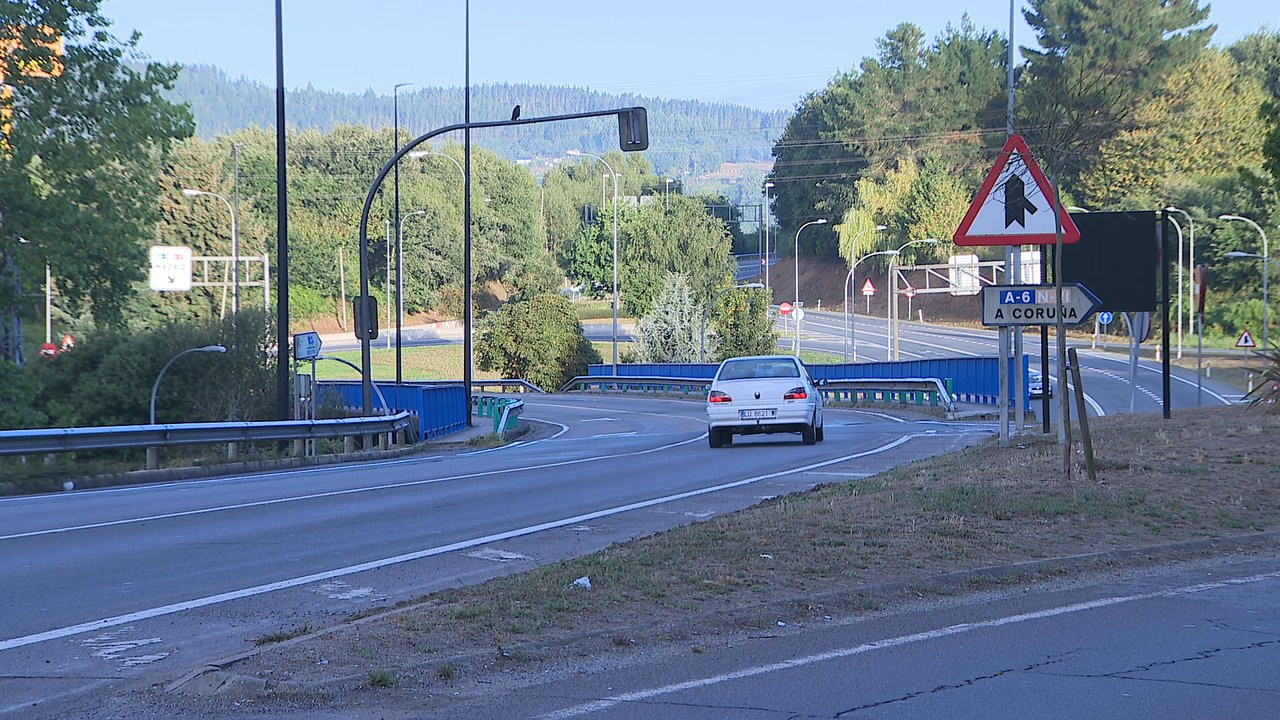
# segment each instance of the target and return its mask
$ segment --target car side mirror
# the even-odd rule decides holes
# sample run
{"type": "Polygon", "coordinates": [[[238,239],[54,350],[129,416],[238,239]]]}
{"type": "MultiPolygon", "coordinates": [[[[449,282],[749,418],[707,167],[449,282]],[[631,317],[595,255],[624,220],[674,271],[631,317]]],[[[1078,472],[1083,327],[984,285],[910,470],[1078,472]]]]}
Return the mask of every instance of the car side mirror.
{"type": "Polygon", "coordinates": [[[824,378],[816,380],[815,384],[818,387],[826,387],[828,384],[828,379],[824,378]]]}

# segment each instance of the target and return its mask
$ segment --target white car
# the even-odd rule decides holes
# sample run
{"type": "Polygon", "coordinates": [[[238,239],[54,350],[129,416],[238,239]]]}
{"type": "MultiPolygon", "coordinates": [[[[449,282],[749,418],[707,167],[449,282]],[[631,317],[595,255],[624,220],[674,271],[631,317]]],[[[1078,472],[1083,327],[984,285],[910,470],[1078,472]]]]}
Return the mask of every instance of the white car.
{"type": "Polygon", "coordinates": [[[1028,394],[1030,398],[1040,398],[1046,395],[1046,391],[1049,398],[1053,398],[1053,389],[1052,382],[1046,387],[1044,380],[1040,372],[1031,368],[1028,372],[1028,394]]]}
{"type": "Polygon", "coordinates": [[[709,445],[714,448],[732,444],[734,435],[769,433],[800,433],[804,443],[810,445],[824,439],[823,402],[818,387],[826,381],[815,383],[802,363],[796,357],[776,355],[731,358],[722,362],[709,389],[707,407],[709,445]]]}

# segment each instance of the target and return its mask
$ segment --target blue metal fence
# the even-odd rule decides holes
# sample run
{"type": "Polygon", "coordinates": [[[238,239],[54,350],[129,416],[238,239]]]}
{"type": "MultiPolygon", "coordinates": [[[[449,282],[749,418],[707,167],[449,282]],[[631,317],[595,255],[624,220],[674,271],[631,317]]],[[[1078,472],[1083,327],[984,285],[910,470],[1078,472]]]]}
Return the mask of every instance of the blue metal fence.
{"type": "MultiPolygon", "coordinates": [[[[462,385],[430,385],[379,383],[379,387],[393,411],[406,410],[418,417],[419,441],[441,437],[463,430],[466,426],[470,411],[467,393],[462,385]]],[[[317,394],[318,401],[324,403],[325,393],[337,393],[341,403],[347,407],[362,407],[362,385],[357,382],[320,382],[317,394]]]]}
{"type": "MultiPolygon", "coordinates": [[[[966,357],[909,361],[824,364],[811,364],[807,366],[815,379],[882,379],[939,378],[958,402],[994,405],[998,402],[999,372],[998,357],[966,357]]],[[[713,377],[718,367],[716,363],[647,363],[618,365],[618,374],[622,376],[643,376],[708,379],[713,377]]],[[[588,374],[592,376],[608,376],[613,374],[613,366],[603,364],[589,366],[588,374]]],[[[1024,354],[1021,363],[1025,389],[1030,357],[1024,354]]],[[[1009,359],[1010,373],[1015,371],[1014,358],[1009,359]]]]}

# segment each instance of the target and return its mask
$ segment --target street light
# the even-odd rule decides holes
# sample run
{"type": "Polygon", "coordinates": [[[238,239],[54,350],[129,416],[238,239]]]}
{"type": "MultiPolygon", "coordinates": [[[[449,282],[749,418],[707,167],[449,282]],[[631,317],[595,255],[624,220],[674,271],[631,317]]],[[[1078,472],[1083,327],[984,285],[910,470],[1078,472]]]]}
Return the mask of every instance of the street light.
{"type": "MultiPolygon", "coordinates": [[[[770,263],[769,226],[771,223],[771,212],[769,194],[769,189],[776,185],[772,182],[766,182],[764,185],[764,196],[765,200],[764,209],[763,237],[764,247],[763,246],[765,269],[765,289],[768,290],[770,286],[770,263]]],[[[770,294],[770,303],[772,303],[772,297],[770,294]]]]}
{"type": "Polygon", "coordinates": [[[669,195],[670,185],[674,180],[670,178],[665,179],[664,200],[664,212],[668,211],[668,203],[667,199],[669,195]]]}
{"type": "Polygon", "coordinates": [[[846,355],[846,360],[849,360],[849,351],[852,350],[852,360],[856,363],[856,342],[854,334],[854,321],[856,314],[851,312],[849,307],[853,305],[853,281],[856,268],[862,261],[874,256],[895,255],[899,251],[893,250],[886,250],[869,253],[857,259],[850,268],[845,285],[846,305],[846,316],[845,320],[847,340],[846,355]]]}
{"type": "Polygon", "coordinates": [[[910,241],[904,244],[890,257],[888,266],[889,288],[887,315],[888,326],[887,331],[887,358],[890,354],[889,360],[898,360],[898,352],[897,311],[897,302],[896,283],[894,277],[894,260],[909,246],[919,244],[938,244],[942,240],[931,238],[910,241]]]}
{"type": "Polygon", "coordinates": [[[401,329],[404,314],[403,277],[402,269],[404,260],[404,226],[408,219],[413,216],[426,214],[427,210],[423,209],[412,212],[403,216],[400,221],[397,234],[397,264],[396,281],[397,285],[396,292],[397,305],[396,320],[396,385],[402,384],[402,342],[401,329]]]}
{"type": "MultiPolygon", "coordinates": [[[[1189,225],[1189,256],[1186,264],[1189,270],[1194,269],[1195,265],[1195,241],[1194,220],[1188,212],[1171,205],[1164,208],[1167,212],[1178,212],[1185,216],[1189,225]]],[[[1188,283],[1187,290],[1187,329],[1190,333],[1195,326],[1194,319],[1194,312],[1195,302],[1193,296],[1192,283],[1188,283]]],[[[1180,242],[1179,251],[1179,286],[1181,290],[1182,274],[1182,251],[1180,242]]],[[[1181,310],[1181,294],[1178,306],[1181,310]]],[[[1181,318],[1178,324],[1181,328],[1181,318]]],[[[1181,357],[1181,350],[1178,356],[1181,357]]]]}
{"type": "MultiPolygon", "coordinates": [[[[1263,246],[1262,260],[1263,300],[1264,305],[1263,311],[1262,343],[1264,348],[1268,347],[1268,331],[1269,319],[1268,296],[1269,256],[1267,236],[1261,227],[1251,219],[1236,215],[1223,214],[1217,217],[1221,220],[1232,220],[1245,222],[1252,226],[1261,235],[1263,246]]],[[[1229,252],[1226,257],[1238,257],[1229,252]]]]}
{"type": "Polygon", "coordinates": [[[1174,218],[1168,217],[1169,221],[1173,224],[1177,233],[1178,244],[1177,263],[1177,308],[1175,314],[1177,321],[1176,331],[1177,345],[1177,358],[1182,359],[1182,302],[1183,268],[1182,256],[1183,234],[1180,223],[1174,218]]]}
{"type": "Polygon", "coordinates": [[[182,194],[188,198],[194,198],[202,196],[211,196],[222,200],[227,206],[231,219],[232,257],[232,305],[233,315],[239,312],[239,251],[237,219],[235,209],[227,198],[219,193],[194,189],[182,189],[182,194]]]}
{"type": "Polygon", "coordinates": [[[157,376],[153,386],[150,398],[150,411],[149,416],[151,425],[156,425],[156,401],[158,389],[162,379],[169,368],[178,358],[191,353],[204,352],[227,353],[226,347],[219,345],[210,345],[184,350],[173,356],[163,367],[157,376]]]}
{"type": "MultiPolygon", "coordinates": [[[[401,319],[403,304],[401,295],[402,287],[402,263],[403,255],[399,248],[399,244],[402,238],[398,234],[397,239],[397,256],[396,277],[397,299],[397,317],[395,337],[396,355],[396,383],[400,384],[402,380],[402,336],[401,319]]],[[[398,83],[393,86],[393,155],[398,154],[400,150],[398,116],[398,90],[402,87],[414,86],[414,83],[398,83]]],[[[394,221],[402,230],[403,224],[400,211],[400,196],[399,161],[396,160],[394,170],[394,221]]]]}
{"type": "MultiPolygon", "coordinates": [[[[848,362],[849,358],[851,339],[851,334],[849,330],[850,314],[849,306],[853,301],[853,291],[846,286],[844,294],[845,306],[845,361],[848,362]]],[[[858,242],[862,235],[868,232],[874,232],[887,230],[887,226],[881,224],[870,228],[865,228],[855,234],[850,244],[850,256],[856,251],[858,242]]],[[[849,277],[846,285],[852,281],[852,272],[857,263],[856,261],[851,267],[849,277]]],[[[854,359],[856,362],[856,352],[854,359]]]]}
{"type": "Polygon", "coordinates": [[[722,295],[732,290],[739,289],[759,289],[764,288],[764,284],[757,282],[740,284],[729,287],[717,292],[703,312],[700,340],[700,362],[706,363],[705,347],[706,343],[706,331],[709,315],[711,310],[722,295]]]}
{"type": "Polygon", "coordinates": [[[618,264],[618,174],[611,165],[603,157],[590,153],[574,149],[570,149],[565,152],[571,156],[581,156],[590,157],[600,161],[610,172],[613,178],[613,282],[612,305],[613,326],[612,341],[612,353],[613,373],[616,377],[618,370],[618,315],[619,309],[618,264]]]}
{"type": "MultiPolygon", "coordinates": [[[[420,159],[430,156],[439,157],[449,160],[458,170],[463,180],[465,193],[466,173],[461,164],[453,157],[443,152],[417,150],[408,152],[406,156],[411,159],[420,159]]],[[[397,315],[397,322],[396,353],[397,385],[401,382],[402,353],[399,329],[402,315],[397,315]]],[[[403,304],[402,299],[403,293],[402,276],[397,272],[397,296],[400,300],[400,312],[402,313],[403,304]]],[[[403,249],[399,248],[398,265],[403,262],[403,249]]],[[[468,291],[468,281],[464,278],[462,285],[464,291],[468,291]]],[[[468,361],[464,359],[464,363],[468,361]]]]}
{"type": "Polygon", "coordinates": [[[794,354],[798,359],[800,350],[800,316],[802,312],[800,307],[799,290],[799,239],[801,231],[809,226],[814,225],[826,224],[828,221],[824,217],[801,225],[796,234],[795,243],[796,248],[794,265],[795,267],[795,308],[797,316],[795,320],[795,341],[794,354]]]}

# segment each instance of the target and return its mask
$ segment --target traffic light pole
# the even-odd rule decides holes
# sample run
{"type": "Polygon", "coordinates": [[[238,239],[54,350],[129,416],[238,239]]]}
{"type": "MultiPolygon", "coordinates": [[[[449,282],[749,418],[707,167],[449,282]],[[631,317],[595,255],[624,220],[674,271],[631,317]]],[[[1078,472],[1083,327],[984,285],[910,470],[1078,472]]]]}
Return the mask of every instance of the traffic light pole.
{"type": "MultiPolygon", "coordinates": [[[[361,345],[362,411],[367,417],[372,411],[371,341],[376,330],[374,319],[376,304],[369,302],[369,285],[368,224],[374,198],[381,184],[396,166],[399,160],[427,140],[453,131],[525,125],[616,115],[619,122],[619,148],[626,152],[648,149],[647,116],[643,106],[616,109],[498,121],[460,123],[436,129],[415,138],[397,151],[378,173],[369,190],[363,206],[359,229],[359,261],[361,302],[357,304],[367,315],[363,322],[356,321],[355,326],[364,330],[357,335],[361,345]]],[[[464,317],[464,338],[471,337],[471,317],[464,317]]],[[[464,292],[470,294],[470,278],[464,278],[464,292]]],[[[471,387],[466,387],[469,407],[471,387]]],[[[464,229],[469,238],[470,226],[464,229]]]]}

